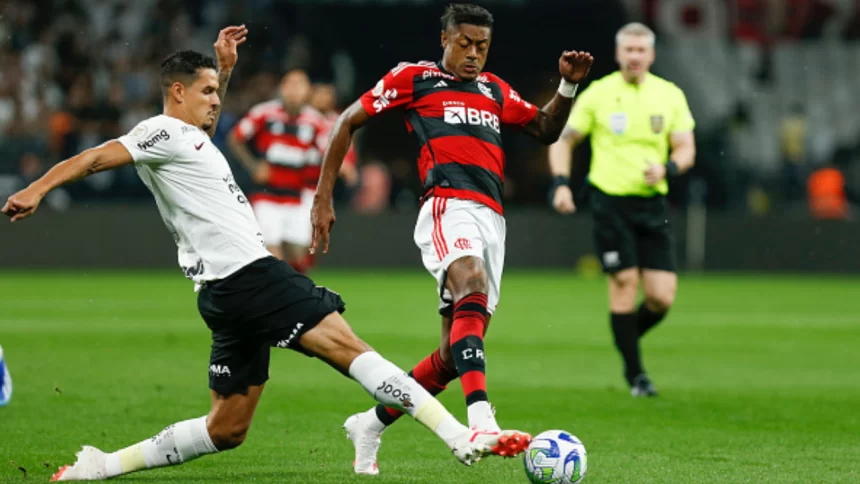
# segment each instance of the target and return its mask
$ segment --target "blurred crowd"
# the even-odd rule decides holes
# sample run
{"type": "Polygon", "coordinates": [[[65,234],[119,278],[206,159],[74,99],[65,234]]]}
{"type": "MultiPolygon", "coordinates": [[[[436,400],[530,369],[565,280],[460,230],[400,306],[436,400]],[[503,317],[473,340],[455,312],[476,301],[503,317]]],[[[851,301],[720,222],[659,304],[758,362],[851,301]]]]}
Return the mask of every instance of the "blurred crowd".
{"type": "MultiPolygon", "coordinates": [[[[438,39],[422,33],[421,49],[400,38],[414,30],[413,26],[386,23],[397,45],[386,45],[386,60],[363,52],[376,37],[356,37],[366,19],[354,19],[356,10],[340,9],[336,20],[330,9],[273,0],[0,0],[0,153],[0,198],[22,187],[59,161],[128,131],[140,121],[161,111],[161,99],[157,81],[159,61],[168,53],[182,48],[210,52],[219,28],[230,23],[248,23],[251,33],[228,91],[215,141],[230,159],[225,136],[251,105],[276,97],[281,73],[296,66],[307,71],[328,110],[343,108],[397,62],[438,55],[438,39]]],[[[750,106],[741,104],[717,129],[702,133],[698,165],[690,178],[701,178],[712,194],[728,186],[723,197],[704,197],[711,206],[762,213],[764,205],[797,203],[817,217],[835,213],[846,219],[860,183],[860,163],[860,146],[834,150],[823,161],[816,158],[819,136],[810,136],[809,120],[802,104],[783,114],[772,136],[780,138],[782,169],[763,178],[753,170],[734,178],[724,173],[746,162],[734,154],[731,137],[748,126],[750,106]],[[815,210],[816,195],[840,199],[841,209],[815,210]]],[[[364,212],[417,207],[420,188],[411,145],[400,120],[365,129],[357,139],[360,181],[358,191],[342,190],[340,200],[364,212]]],[[[515,138],[507,144],[509,171],[506,175],[506,192],[510,205],[545,203],[548,184],[545,148],[515,138]]],[[[67,208],[72,201],[120,201],[145,200],[148,194],[131,167],[102,173],[65,188],[48,201],[55,209],[67,208]]],[[[551,96],[557,81],[545,82],[553,69],[536,72],[528,48],[500,41],[493,54],[493,70],[508,77],[521,76],[513,82],[525,96],[540,104],[551,96]],[[511,64],[514,58],[530,75],[498,66],[511,64]]],[[[600,56],[591,77],[597,78],[613,70],[611,34],[631,11],[610,6],[635,3],[630,0],[609,0],[590,6],[607,14],[594,17],[594,32],[571,34],[604,39],[599,48],[574,38],[600,56]]],[[[677,206],[694,200],[684,183],[671,197],[677,206]]],[[[234,167],[237,180],[246,187],[253,182],[238,162],[234,167]]],[[[505,23],[521,15],[541,15],[510,7],[505,23]]],[[[587,147],[576,154],[580,174],[589,157],[587,147]]],[[[428,18],[420,31],[438,33],[435,18],[428,18]]]]}

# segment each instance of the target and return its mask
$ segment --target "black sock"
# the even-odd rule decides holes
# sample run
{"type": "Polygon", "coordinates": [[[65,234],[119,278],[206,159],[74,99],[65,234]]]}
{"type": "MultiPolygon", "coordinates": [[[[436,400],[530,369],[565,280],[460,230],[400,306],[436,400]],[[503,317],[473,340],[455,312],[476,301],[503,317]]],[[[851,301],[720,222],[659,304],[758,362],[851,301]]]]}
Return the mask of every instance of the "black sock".
{"type": "Polygon", "coordinates": [[[637,313],[611,313],[611,324],[616,346],[621,354],[625,365],[625,376],[628,382],[632,384],[633,379],[638,375],[644,372],[640,359],[638,340],[637,313]]]}
{"type": "Polygon", "coordinates": [[[644,302],[639,307],[637,315],[638,317],[638,328],[639,338],[662,321],[665,317],[667,313],[666,312],[656,313],[649,309],[644,302]]]}

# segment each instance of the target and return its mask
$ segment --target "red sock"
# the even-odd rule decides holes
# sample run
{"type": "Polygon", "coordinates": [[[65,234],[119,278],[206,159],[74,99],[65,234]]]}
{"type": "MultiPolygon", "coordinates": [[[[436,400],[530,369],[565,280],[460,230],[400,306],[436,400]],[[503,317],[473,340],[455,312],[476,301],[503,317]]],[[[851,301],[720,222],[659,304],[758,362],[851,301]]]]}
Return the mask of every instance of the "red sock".
{"type": "Polygon", "coordinates": [[[455,304],[453,316],[454,320],[450,337],[453,358],[457,368],[466,398],[467,405],[480,401],[487,401],[487,391],[485,377],[485,357],[483,336],[487,320],[487,295],[482,293],[473,293],[464,297],[455,304]]]}
{"type": "MultiPolygon", "coordinates": [[[[456,369],[447,367],[441,357],[438,349],[415,366],[415,368],[408,374],[413,378],[432,395],[436,395],[445,390],[447,384],[458,377],[456,369]]],[[[390,425],[404,414],[396,409],[384,406],[380,404],[376,409],[377,417],[386,425],[390,425]]]]}

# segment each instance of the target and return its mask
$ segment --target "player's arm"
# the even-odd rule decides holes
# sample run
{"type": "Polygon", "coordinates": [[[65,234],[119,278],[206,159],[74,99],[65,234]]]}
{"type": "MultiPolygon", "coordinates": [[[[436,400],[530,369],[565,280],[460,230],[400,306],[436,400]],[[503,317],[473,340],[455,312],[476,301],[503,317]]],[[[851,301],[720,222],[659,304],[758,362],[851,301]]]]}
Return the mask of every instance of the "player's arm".
{"type": "Polygon", "coordinates": [[[559,71],[562,76],[562,82],[558,91],[550,102],[536,113],[535,117],[524,127],[524,131],[534,137],[543,144],[550,145],[558,140],[568,118],[573,101],[579,82],[586,77],[593,62],[593,58],[588,52],[564,51],[559,60],[559,71]]]}
{"type": "Polygon", "coordinates": [[[252,176],[264,163],[257,158],[251,151],[246,142],[240,138],[240,134],[234,129],[227,137],[227,143],[230,150],[238,159],[242,165],[252,176]]]}
{"type": "MultiPolygon", "coordinates": [[[[213,46],[215,51],[219,69],[218,75],[219,85],[217,93],[223,107],[227,89],[233,69],[238,59],[237,46],[245,42],[247,38],[248,29],[244,25],[227,27],[221,30],[217,39],[213,46]]],[[[207,134],[212,138],[215,134],[220,116],[220,109],[216,111],[215,119],[211,127],[207,130],[207,134]]]]}
{"type": "Polygon", "coordinates": [[[94,148],[89,149],[54,166],[47,173],[24,189],[10,196],[3,207],[2,212],[11,218],[12,222],[28,217],[35,212],[44,196],[52,190],[63,185],[96,173],[116,168],[133,162],[132,155],[119,141],[113,140],[94,148]]]}
{"type": "Polygon", "coordinates": [[[665,164],[661,163],[651,163],[645,173],[646,181],[649,185],[653,185],[664,179],[670,179],[686,173],[694,166],[696,153],[695,138],[694,134],[695,122],[683,93],[679,89],[675,98],[676,113],[673,124],[669,131],[670,152],[669,157],[665,164]]]}
{"type": "Polygon", "coordinates": [[[318,248],[322,247],[323,253],[327,253],[330,232],[335,222],[335,216],[332,204],[332,194],[336,179],[352,142],[355,131],[365,124],[371,117],[393,109],[408,106],[412,100],[414,72],[408,64],[402,63],[382,78],[373,89],[365,93],[342,113],[336,121],[324,153],[317,189],[311,213],[313,232],[310,252],[315,253],[318,248]]]}
{"type": "Polygon", "coordinates": [[[332,195],[335,183],[353,139],[354,132],[364,125],[371,118],[359,99],[351,105],[340,115],[335,124],[327,147],[324,152],[320,176],[311,214],[313,229],[312,245],[310,250],[313,254],[321,245],[324,253],[328,251],[329,234],[335,221],[335,217],[332,202],[332,195]]]}

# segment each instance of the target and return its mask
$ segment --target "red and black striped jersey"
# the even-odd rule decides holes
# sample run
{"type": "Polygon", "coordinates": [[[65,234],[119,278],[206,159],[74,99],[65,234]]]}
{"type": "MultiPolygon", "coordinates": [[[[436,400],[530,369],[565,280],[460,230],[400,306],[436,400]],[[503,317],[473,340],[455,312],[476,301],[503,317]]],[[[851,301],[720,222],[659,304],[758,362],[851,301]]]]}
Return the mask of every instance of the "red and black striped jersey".
{"type": "Polygon", "coordinates": [[[327,120],[320,112],[308,106],[303,107],[297,117],[287,113],[279,99],[255,105],[234,127],[234,134],[238,140],[249,143],[255,154],[266,161],[270,168],[270,178],[263,190],[252,193],[250,197],[252,202],[265,200],[281,203],[300,204],[302,190],[315,189],[320,172],[320,165],[330,130],[327,120]]]}
{"type": "Polygon", "coordinates": [[[407,130],[415,136],[420,147],[418,166],[426,196],[473,200],[485,205],[501,214],[505,157],[502,144],[501,125],[525,126],[537,115],[537,108],[524,100],[505,81],[490,73],[482,73],[474,82],[461,82],[457,77],[443,69],[440,63],[423,61],[418,63],[401,63],[382,78],[375,87],[360,98],[366,112],[373,116],[398,107],[405,107],[407,130]]]}

